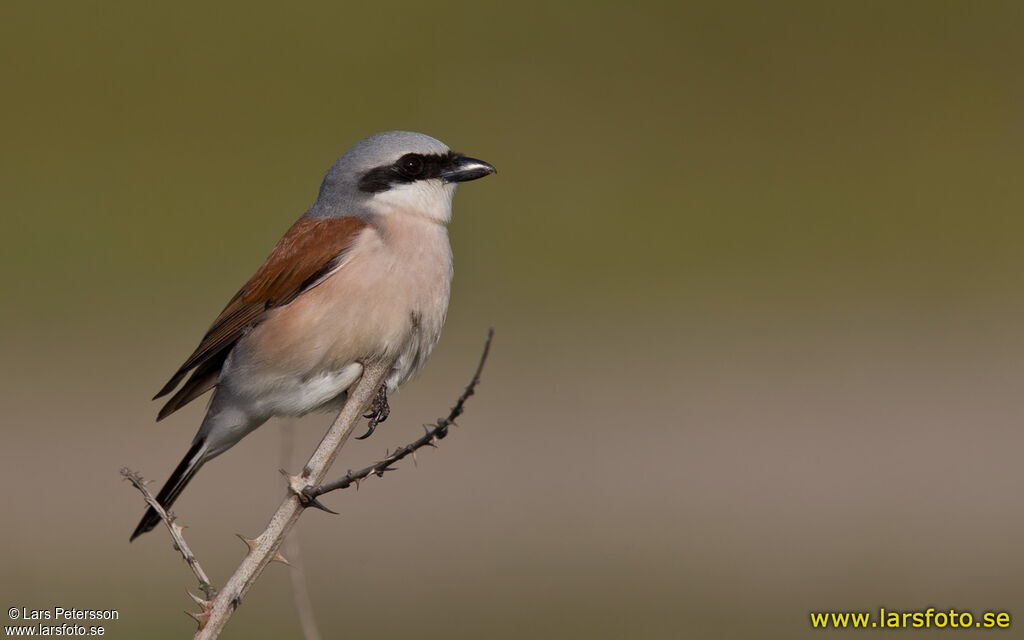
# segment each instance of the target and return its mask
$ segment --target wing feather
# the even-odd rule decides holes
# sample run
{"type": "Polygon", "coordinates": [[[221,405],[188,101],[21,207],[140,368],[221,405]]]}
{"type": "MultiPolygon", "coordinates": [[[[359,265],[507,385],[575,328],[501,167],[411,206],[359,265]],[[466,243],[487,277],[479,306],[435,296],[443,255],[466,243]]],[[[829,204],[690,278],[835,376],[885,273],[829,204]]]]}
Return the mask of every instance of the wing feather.
{"type": "Polygon", "coordinates": [[[368,223],[356,217],[322,219],[300,218],[281,239],[259,269],[228,303],[209,329],[195,350],[153,399],[163,397],[174,390],[191,371],[192,375],[160,411],[158,420],[162,419],[213,387],[230,349],[249,327],[259,322],[260,317],[269,309],[286,305],[303,292],[317,285],[337,269],[346,252],[368,223]]]}

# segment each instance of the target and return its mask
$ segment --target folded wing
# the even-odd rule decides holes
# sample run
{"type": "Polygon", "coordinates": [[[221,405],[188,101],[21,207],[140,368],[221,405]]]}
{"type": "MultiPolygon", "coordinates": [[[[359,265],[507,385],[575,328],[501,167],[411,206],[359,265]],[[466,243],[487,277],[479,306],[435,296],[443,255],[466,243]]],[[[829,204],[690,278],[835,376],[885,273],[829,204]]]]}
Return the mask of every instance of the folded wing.
{"type": "Polygon", "coordinates": [[[321,219],[303,218],[299,219],[280,240],[261,267],[228,303],[209,329],[196,349],[153,399],[162,397],[172,392],[191,371],[189,378],[160,410],[157,420],[161,420],[215,386],[225,360],[234,345],[248,328],[259,322],[262,315],[272,308],[283,306],[319,283],[342,264],[346,253],[367,223],[356,217],[321,219]]]}

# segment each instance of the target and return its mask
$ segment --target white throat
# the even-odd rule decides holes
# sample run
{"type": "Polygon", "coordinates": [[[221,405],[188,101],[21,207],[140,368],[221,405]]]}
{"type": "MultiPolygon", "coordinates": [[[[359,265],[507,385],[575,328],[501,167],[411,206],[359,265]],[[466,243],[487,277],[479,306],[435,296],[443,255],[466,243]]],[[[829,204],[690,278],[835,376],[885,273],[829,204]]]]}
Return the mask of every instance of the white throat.
{"type": "Polygon", "coordinates": [[[369,201],[370,208],[378,215],[390,216],[395,215],[413,215],[446,225],[452,217],[452,201],[456,187],[456,183],[447,183],[439,179],[432,179],[392,185],[390,189],[376,194],[369,201]]]}

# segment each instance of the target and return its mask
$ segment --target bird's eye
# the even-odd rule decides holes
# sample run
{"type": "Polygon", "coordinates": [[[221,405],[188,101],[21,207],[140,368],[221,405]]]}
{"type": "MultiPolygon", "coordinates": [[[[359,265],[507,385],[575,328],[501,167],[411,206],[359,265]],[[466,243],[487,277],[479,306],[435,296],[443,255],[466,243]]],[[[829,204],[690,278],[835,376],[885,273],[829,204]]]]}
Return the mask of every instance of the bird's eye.
{"type": "Polygon", "coordinates": [[[407,154],[400,159],[398,163],[398,167],[403,174],[410,177],[415,177],[421,174],[424,169],[424,161],[419,155],[413,154],[407,154]]]}

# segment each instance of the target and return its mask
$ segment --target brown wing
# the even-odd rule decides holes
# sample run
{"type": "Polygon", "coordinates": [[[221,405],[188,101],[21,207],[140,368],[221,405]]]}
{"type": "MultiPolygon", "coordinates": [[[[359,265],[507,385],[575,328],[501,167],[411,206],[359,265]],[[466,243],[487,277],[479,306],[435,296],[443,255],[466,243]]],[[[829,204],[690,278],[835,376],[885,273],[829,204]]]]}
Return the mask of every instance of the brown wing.
{"type": "Polygon", "coordinates": [[[214,386],[230,349],[248,328],[259,321],[260,316],[269,309],[287,304],[304,291],[314,285],[331,270],[367,223],[354,217],[324,219],[300,218],[284,235],[260,268],[229,302],[207,332],[196,349],[153,399],[168,395],[194,368],[192,375],[159,412],[157,420],[161,420],[214,386]]]}

